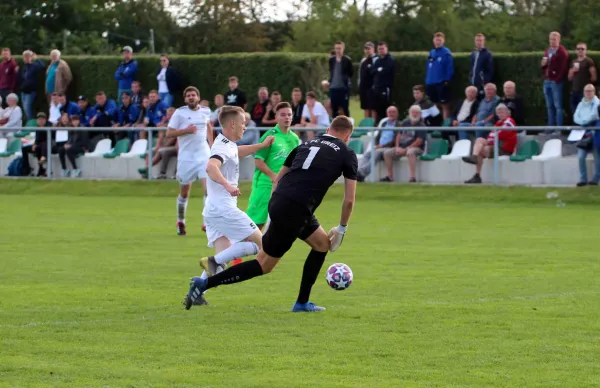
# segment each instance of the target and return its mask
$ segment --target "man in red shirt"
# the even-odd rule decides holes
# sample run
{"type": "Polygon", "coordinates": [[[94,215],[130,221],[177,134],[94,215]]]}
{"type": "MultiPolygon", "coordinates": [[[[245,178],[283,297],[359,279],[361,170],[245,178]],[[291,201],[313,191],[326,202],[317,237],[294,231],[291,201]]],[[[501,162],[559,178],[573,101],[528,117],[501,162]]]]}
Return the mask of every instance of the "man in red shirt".
{"type": "Polygon", "coordinates": [[[569,64],[569,55],[565,47],[560,44],[561,35],[557,32],[551,32],[549,38],[549,46],[545,51],[541,63],[541,67],[544,77],[544,82],[543,86],[548,117],[547,122],[548,126],[563,126],[563,89],[565,77],[567,76],[569,64]]]}
{"type": "MultiPolygon", "coordinates": [[[[498,130],[497,135],[499,143],[499,155],[510,155],[514,153],[517,143],[517,132],[515,129],[516,125],[511,115],[510,109],[505,104],[499,104],[496,108],[496,114],[499,118],[494,127],[508,128],[498,130]]],[[[475,183],[483,183],[480,175],[484,158],[494,158],[494,142],[496,141],[494,132],[492,130],[488,135],[487,139],[481,138],[477,138],[473,147],[473,154],[469,157],[463,157],[464,162],[476,165],[476,172],[474,176],[465,182],[466,184],[475,183]]]]}
{"type": "Polygon", "coordinates": [[[1,54],[2,58],[2,62],[0,62],[0,96],[2,99],[2,108],[6,108],[6,98],[10,93],[14,93],[16,89],[17,85],[18,73],[18,66],[16,61],[11,58],[11,50],[8,48],[3,48],[1,54]]]}

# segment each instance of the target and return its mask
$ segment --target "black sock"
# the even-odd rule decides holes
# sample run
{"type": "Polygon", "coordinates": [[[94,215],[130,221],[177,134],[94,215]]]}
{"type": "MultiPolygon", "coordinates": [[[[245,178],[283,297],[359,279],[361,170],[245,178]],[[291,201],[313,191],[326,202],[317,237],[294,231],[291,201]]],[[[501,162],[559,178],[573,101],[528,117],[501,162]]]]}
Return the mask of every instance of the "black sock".
{"type": "Polygon", "coordinates": [[[245,281],[255,277],[263,275],[262,268],[257,260],[252,260],[243,262],[242,263],[231,267],[215,275],[208,278],[207,289],[227,284],[231,284],[245,281]]]}
{"type": "Polygon", "coordinates": [[[312,287],[315,282],[328,252],[319,252],[312,249],[305,262],[303,272],[297,303],[308,303],[312,287]]]}

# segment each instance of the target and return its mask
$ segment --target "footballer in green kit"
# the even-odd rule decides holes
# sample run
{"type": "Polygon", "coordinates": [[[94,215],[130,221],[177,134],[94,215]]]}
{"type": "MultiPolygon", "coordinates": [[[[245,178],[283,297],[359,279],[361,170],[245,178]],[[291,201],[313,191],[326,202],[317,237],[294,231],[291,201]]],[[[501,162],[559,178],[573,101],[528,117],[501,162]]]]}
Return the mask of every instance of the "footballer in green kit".
{"type": "Polygon", "coordinates": [[[252,188],[247,211],[248,215],[260,229],[267,222],[268,216],[268,206],[271,195],[272,185],[290,152],[296,148],[300,143],[299,137],[294,133],[290,129],[293,117],[293,113],[290,104],[286,102],[281,102],[275,107],[277,125],[262,136],[261,142],[268,136],[274,136],[274,141],[272,145],[255,153],[255,163],[256,167],[253,179],[252,188]]]}

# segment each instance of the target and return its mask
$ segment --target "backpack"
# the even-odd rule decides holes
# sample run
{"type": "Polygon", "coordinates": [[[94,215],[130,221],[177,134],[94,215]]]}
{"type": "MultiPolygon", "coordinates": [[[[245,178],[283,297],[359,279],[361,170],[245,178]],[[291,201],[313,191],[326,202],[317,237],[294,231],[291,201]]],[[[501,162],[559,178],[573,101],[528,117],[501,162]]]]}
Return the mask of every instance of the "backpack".
{"type": "Polygon", "coordinates": [[[14,159],[13,159],[9,165],[7,171],[7,176],[22,176],[21,172],[22,164],[22,157],[18,157],[14,159]]]}

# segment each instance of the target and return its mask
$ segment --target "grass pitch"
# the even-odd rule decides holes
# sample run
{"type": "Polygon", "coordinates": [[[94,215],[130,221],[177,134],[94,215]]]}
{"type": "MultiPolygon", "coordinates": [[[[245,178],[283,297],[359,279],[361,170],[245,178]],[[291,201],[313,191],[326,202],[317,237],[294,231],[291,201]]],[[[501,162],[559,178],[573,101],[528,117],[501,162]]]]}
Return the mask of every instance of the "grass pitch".
{"type": "MultiPolygon", "coordinates": [[[[0,386],[5,387],[548,387],[600,387],[600,299],[598,241],[600,230],[600,191],[593,188],[557,190],[565,208],[545,196],[552,189],[360,185],[357,206],[342,248],[327,257],[326,266],[339,261],[351,266],[356,280],[348,290],[337,292],[326,286],[323,272],[313,290],[312,300],[328,308],[325,313],[293,314],[289,312],[296,297],[307,247],[299,241],[271,275],[240,284],[208,291],[209,306],[185,311],[180,303],[191,275],[200,275],[197,259],[209,253],[200,225],[201,200],[199,187],[194,188],[188,211],[188,237],[175,236],[175,198],[178,186],[173,182],[109,182],[0,180],[0,386]]],[[[342,187],[335,186],[316,214],[326,229],[338,223],[342,187]]],[[[243,184],[240,205],[244,209],[250,188],[243,184]]]]}

